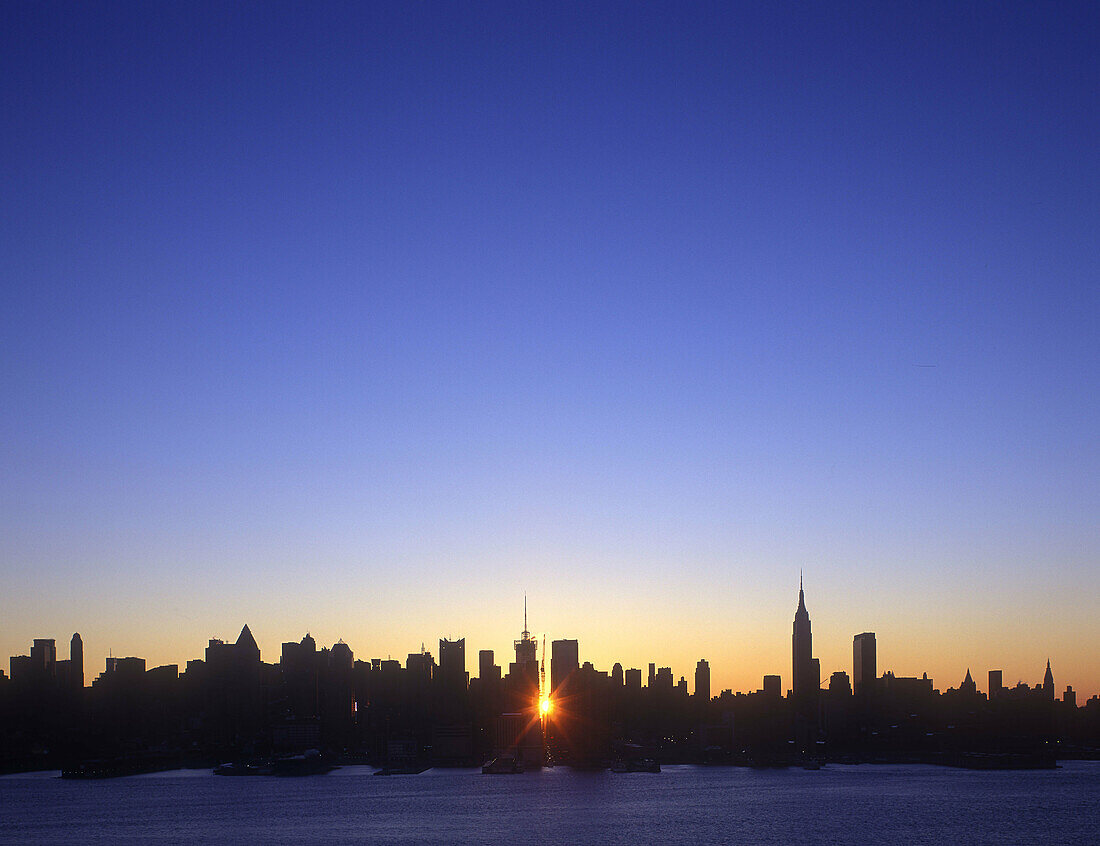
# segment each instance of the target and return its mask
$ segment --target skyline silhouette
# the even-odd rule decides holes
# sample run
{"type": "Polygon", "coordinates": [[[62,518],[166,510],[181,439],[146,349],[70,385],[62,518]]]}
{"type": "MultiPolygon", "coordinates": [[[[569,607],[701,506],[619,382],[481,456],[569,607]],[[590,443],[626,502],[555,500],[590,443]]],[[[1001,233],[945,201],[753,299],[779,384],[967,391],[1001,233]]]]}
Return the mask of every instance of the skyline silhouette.
{"type": "Polygon", "coordinates": [[[469,766],[483,761],[485,774],[510,774],[562,763],[583,769],[657,772],[662,762],[818,767],[827,762],[922,762],[983,769],[1052,768],[1059,758],[1094,756],[1100,740],[1100,695],[1080,703],[1071,686],[1058,697],[1049,659],[1040,684],[1003,686],[1001,669],[989,669],[987,691],[980,691],[969,669],[957,687],[938,690],[930,677],[878,676],[875,632],[854,634],[851,672],[835,669],[824,683],[819,660],[812,655],[811,622],[801,582],[793,624],[789,687],[784,695],[781,673],[766,673],[754,691],[711,690],[711,661],[697,661],[692,691],[685,676],[650,661],[644,686],[641,667],[598,668],[585,659],[578,639],[539,639],[529,631],[525,598],[522,633],[513,643],[514,662],[479,649],[476,678],[467,670],[466,639],[439,638],[438,662],[423,645],[402,662],[391,657],[358,660],[344,640],[320,649],[311,635],[283,643],[278,662],[266,664],[248,623],[233,643],[211,638],[202,659],[150,668],[142,657],[108,657],[103,671],[84,687],[83,638],[72,635],[69,659],[58,659],[55,640],[35,639],[29,655],[10,658],[11,679],[0,677],[0,770],[62,768],[64,778],[99,778],[222,759],[216,775],[311,775],[357,760],[382,766],[381,774],[417,773],[430,766],[469,766]]]}
{"type": "MultiPolygon", "coordinates": [[[[787,688],[794,689],[797,664],[807,676],[813,675],[819,688],[827,686],[832,668],[852,672],[854,667],[850,647],[819,639],[819,644],[827,655],[847,654],[847,661],[830,659],[822,670],[821,657],[812,657],[812,638],[809,634],[809,618],[805,608],[800,572],[799,611],[795,621],[794,649],[800,653],[800,658],[792,663],[788,649],[785,668],[773,658],[769,661],[759,656],[783,654],[777,642],[770,643],[760,632],[745,640],[755,646],[754,650],[732,644],[718,652],[706,651],[714,665],[715,690],[753,691],[752,682],[739,686],[727,680],[734,678],[759,680],[763,675],[778,675],[786,680],[787,688]],[[802,647],[798,647],[800,619],[803,623],[802,647]],[[735,677],[730,670],[734,666],[739,671],[735,677]]],[[[1015,661],[1004,661],[994,656],[994,660],[982,662],[983,654],[988,655],[988,649],[975,649],[973,656],[959,650],[952,656],[953,662],[952,670],[947,673],[934,671],[935,661],[927,662],[910,658],[903,665],[893,658],[906,642],[904,632],[900,632],[901,639],[885,653],[886,660],[879,664],[882,671],[905,675],[923,675],[936,679],[952,679],[968,674],[972,667],[996,667],[1012,685],[1024,684],[1031,677],[1033,668],[1020,666],[1018,657],[1015,661]]],[[[1094,661],[1073,667],[1069,671],[1060,671],[1060,676],[1069,681],[1069,685],[1083,700],[1100,695],[1100,683],[1095,689],[1080,683],[1079,678],[1090,679],[1100,675],[1094,661]]],[[[667,643],[650,654],[634,648],[626,651],[631,657],[627,659],[643,667],[651,657],[662,663],[682,667],[678,672],[687,677],[694,659],[684,662],[667,660],[670,653],[667,643]]],[[[174,643],[166,652],[163,648],[152,654],[157,656],[149,665],[185,665],[188,659],[183,644],[174,643]]],[[[623,657],[609,652],[588,638],[584,638],[588,648],[595,647],[590,654],[597,657],[593,663],[603,666],[621,662],[616,659],[623,657]]],[[[1042,644],[1031,643],[1031,652],[1044,655],[1036,666],[1040,666],[1054,655],[1061,667],[1061,654],[1054,650],[1043,651],[1042,644]]],[[[110,660],[117,653],[113,646],[106,648],[96,645],[97,656],[110,660]]],[[[323,638],[344,644],[345,638],[337,627],[335,635],[330,635],[332,628],[328,625],[323,638]]],[[[375,652],[380,655],[405,654],[398,642],[396,647],[375,652]]],[[[450,629],[444,634],[433,634],[428,637],[452,638],[456,630],[450,629]]],[[[261,638],[265,643],[276,644],[271,635],[262,630],[261,638]]],[[[496,639],[482,646],[499,652],[496,639]]],[[[679,634],[680,628],[675,621],[668,621],[669,627],[679,634]]],[[[538,637],[546,638],[552,634],[546,630],[539,630],[538,637]]],[[[680,654],[692,654],[690,644],[685,651],[679,650],[680,654]]],[[[888,637],[898,636],[896,626],[888,637]]],[[[874,632],[872,638],[871,654],[874,655],[874,632]]],[[[413,642],[424,642],[423,634],[413,642]]],[[[393,637],[385,638],[391,645],[395,642],[393,637]]],[[[908,655],[914,655],[910,641],[908,655]]],[[[527,597],[524,596],[524,614],[525,618],[527,597]]],[[[307,632],[319,631],[305,626],[307,632]]],[[[830,636],[834,634],[837,628],[834,624],[830,636]]],[[[463,634],[463,640],[474,640],[463,634]]],[[[276,651],[270,646],[264,651],[276,651]]],[[[524,631],[523,637],[528,637],[530,633],[524,631]]],[[[345,642],[352,643],[354,639],[348,638],[345,642]]],[[[212,639],[219,639],[220,635],[213,635],[212,639]]],[[[137,651],[148,654],[138,647],[137,651]]],[[[704,649],[694,650],[700,654],[704,649]]],[[[807,681],[808,688],[814,686],[807,681]]]]}
{"type": "MultiPolygon", "coordinates": [[[[786,695],[794,698],[828,687],[832,676],[839,672],[847,674],[851,691],[856,692],[865,677],[872,682],[879,677],[876,673],[880,653],[875,632],[852,633],[853,655],[850,665],[823,672],[819,658],[813,657],[811,621],[807,607],[800,573],[797,607],[794,616],[791,658],[785,670],[780,667],[764,667],[758,677],[789,678],[786,695]]],[[[35,637],[30,655],[11,656],[8,675],[0,668],[0,678],[10,680],[13,675],[27,673],[30,666],[47,663],[55,667],[52,671],[59,678],[78,680],[76,687],[85,687],[84,680],[88,677],[84,663],[84,641],[79,633],[74,633],[70,647],[71,660],[57,659],[54,639],[35,637]]],[[[545,648],[548,631],[535,636],[527,628],[527,596],[523,597],[523,631],[513,645],[523,662],[543,663],[547,658],[545,648]],[[539,652],[540,635],[542,646],[539,652]]],[[[552,638],[556,650],[560,646],[563,651],[558,668],[567,665],[569,669],[559,670],[563,674],[579,667],[578,639],[552,638]]],[[[465,637],[455,639],[449,634],[439,636],[441,668],[448,664],[442,653],[444,645],[459,644],[460,666],[452,664],[447,672],[473,677],[465,663],[465,637]]],[[[988,668],[991,687],[984,690],[988,697],[995,677],[997,688],[1005,690],[1003,668],[988,668]]],[[[262,653],[247,622],[240,633],[251,651],[262,653]]],[[[145,662],[146,658],[115,656],[112,651],[104,664],[109,669],[120,660],[145,662]]],[[[544,695],[559,687],[552,664],[550,684],[544,679],[539,683],[544,695]]],[[[1088,693],[1082,698],[1082,692],[1068,685],[1068,691],[1084,703],[1086,699],[1100,701],[1100,691],[1088,693]]],[[[1034,687],[1052,691],[1051,664],[1048,656],[1043,683],[1034,687]]],[[[711,690],[712,663],[715,657],[699,659],[707,665],[705,690],[711,690]]],[[[960,683],[959,688],[972,684],[970,664],[966,664],[965,679],[960,683]]],[[[1033,688],[1020,677],[1012,687],[1033,688]]],[[[754,691],[725,688],[727,693],[745,693],[754,691]]],[[[493,672],[493,664],[477,666],[483,671],[493,672]]],[[[493,655],[495,650],[480,647],[479,653],[493,655]]],[[[926,670],[918,669],[926,680],[933,680],[926,670]]],[[[221,638],[213,637],[209,643],[225,643],[221,638]]],[[[351,646],[342,637],[335,644],[351,646]]],[[[895,675],[893,669],[885,669],[882,675],[895,675]]],[[[681,676],[681,683],[688,677],[686,669],[681,676]]],[[[625,672],[640,671],[640,667],[633,667],[625,672]]],[[[421,652],[430,656],[430,652],[424,652],[422,640],[421,652]]],[[[392,654],[387,654],[385,660],[392,660],[392,654]]],[[[310,631],[305,636],[314,641],[310,631]]],[[[649,662],[651,670],[656,664],[649,662]]],[[[759,693],[763,686],[754,689],[759,693]]]]}

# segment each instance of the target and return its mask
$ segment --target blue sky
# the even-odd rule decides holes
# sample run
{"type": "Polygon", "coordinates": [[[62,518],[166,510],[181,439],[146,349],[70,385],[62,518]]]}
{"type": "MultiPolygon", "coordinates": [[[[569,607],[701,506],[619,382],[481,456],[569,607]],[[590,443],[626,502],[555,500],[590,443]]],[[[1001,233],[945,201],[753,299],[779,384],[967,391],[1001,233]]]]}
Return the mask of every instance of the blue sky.
{"type": "Polygon", "coordinates": [[[1100,590],[1099,390],[1097,11],[1093,4],[732,4],[132,4],[7,4],[0,14],[2,90],[0,271],[0,592],[7,596],[0,647],[15,655],[34,637],[83,632],[92,671],[108,649],[179,663],[249,621],[269,660],[280,642],[312,629],[322,642],[344,637],[361,656],[412,651],[444,634],[467,635],[471,648],[508,648],[526,590],[540,631],[578,638],[596,664],[660,662],[689,677],[698,656],[711,661],[717,687],[754,687],[763,672],[789,673],[789,627],[802,567],[824,672],[849,668],[851,634],[878,629],[883,667],[953,678],[994,665],[1038,683],[1047,652],[1073,685],[1100,692],[1094,598],[1100,590]]]}

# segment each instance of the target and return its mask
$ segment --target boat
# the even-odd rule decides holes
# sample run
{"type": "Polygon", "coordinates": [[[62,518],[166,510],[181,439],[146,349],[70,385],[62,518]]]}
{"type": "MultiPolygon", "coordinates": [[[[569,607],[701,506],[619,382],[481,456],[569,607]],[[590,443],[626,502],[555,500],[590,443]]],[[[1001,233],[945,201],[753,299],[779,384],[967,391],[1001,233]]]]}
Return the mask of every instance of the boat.
{"type": "Polygon", "coordinates": [[[280,758],[273,761],[270,774],[277,776],[305,776],[326,774],[337,767],[325,761],[318,750],[312,749],[303,754],[285,758],[280,758]]]}
{"type": "Polygon", "coordinates": [[[482,774],[517,774],[525,772],[523,765],[515,756],[509,755],[502,755],[494,758],[484,764],[482,768],[482,774]]]}
{"type": "Polygon", "coordinates": [[[272,775],[272,767],[253,764],[231,762],[222,764],[213,770],[213,775],[230,776],[249,776],[272,775]]]}
{"type": "Polygon", "coordinates": [[[617,760],[611,764],[609,768],[611,772],[622,773],[661,773],[661,768],[659,762],[652,758],[624,759],[617,760]]]}

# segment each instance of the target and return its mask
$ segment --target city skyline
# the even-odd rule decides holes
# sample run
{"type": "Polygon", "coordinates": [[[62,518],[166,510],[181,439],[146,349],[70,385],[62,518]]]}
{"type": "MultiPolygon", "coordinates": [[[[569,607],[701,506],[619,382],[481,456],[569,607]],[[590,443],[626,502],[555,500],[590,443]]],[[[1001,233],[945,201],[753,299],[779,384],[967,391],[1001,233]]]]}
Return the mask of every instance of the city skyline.
{"type": "Polygon", "coordinates": [[[447,633],[501,653],[513,639],[516,597],[531,595],[534,628],[574,639],[593,663],[671,666],[690,680],[700,656],[710,661],[713,689],[746,689],[790,664],[791,586],[804,568],[821,677],[851,664],[853,633],[877,632],[878,668],[956,685],[968,669],[1002,668],[1009,685],[1053,659],[1059,680],[1090,696],[1100,691],[1100,284],[1100,117],[1096,3],[964,5],[948,2],[819,4],[617,3],[541,6],[323,2],[288,4],[7,3],[0,12],[0,180],[9,204],[0,243],[0,654],[20,654],[27,638],[80,631],[91,667],[113,650],[167,664],[250,621],[265,656],[293,631],[396,656],[447,633]]]}
{"type": "Polygon", "coordinates": [[[813,656],[812,625],[801,583],[792,629],[791,686],[784,696],[780,674],[764,674],[758,689],[712,691],[710,662],[696,662],[693,689],[669,667],[649,661],[644,686],[641,668],[615,663],[608,671],[582,660],[578,639],[542,640],[530,632],[525,600],[523,626],[510,654],[478,649],[476,678],[468,670],[465,638],[439,638],[438,661],[424,645],[404,658],[358,657],[344,640],[320,648],[312,634],[282,642],[278,662],[266,661],[248,623],[235,639],[210,639],[200,659],[153,668],[141,657],[108,657],[103,672],[84,688],[82,637],[72,635],[69,659],[59,659],[54,639],[34,639],[29,655],[11,657],[11,679],[0,677],[0,741],[3,769],[43,769],[60,763],[63,778],[105,778],[180,766],[186,760],[214,768],[214,775],[319,775],[350,761],[376,761],[382,775],[415,775],[432,766],[471,767],[482,761],[482,774],[514,774],[560,765],[589,771],[660,772],[662,763],[708,763],[759,768],[801,766],[814,770],[828,763],[926,763],[982,769],[1056,769],[1060,760],[1093,753],[1100,733],[1100,695],[1082,701],[1071,685],[1059,697],[1049,659],[1040,684],[1003,685],[1003,671],[988,671],[989,691],[980,691],[969,668],[958,686],[939,690],[930,676],[875,675],[875,633],[854,635],[852,672],[837,669],[822,686],[819,659],[813,656]]]}
{"type": "MultiPolygon", "coordinates": [[[[850,690],[858,693],[862,666],[873,681],[887,674],[903,677],[923,677],[931,681],[936,690],[958,689],[971,682],[972,666],[961,657],[967,668],[958,681],[941,679],[926,669],[899,672],[892,666],[880,666],[877,661],[877,637],[875,632],[854,632],[851,638],[851,660],[847,666],[821,666],[811,642],[809,615],[800,578],[797,606],[794,615],[794,649],[786,667],[765,667],[757,676],[761,683],[740,688],[715,683],[713,672],[714,657],[705,655],[699,658],[691,672],[670,664],[673,680],[687,681],[690,694],[696,696],[700,669],[705,667],[706,690],[714,697],[723,692],[736,694],[758,692],[763,689],[765,675],[780,678],[782,690],[796,699],[807,694],[797,691],[822,690],[829,688],[831,677],[841,673],[849,679],[850,690]],[[801,669],[804,680],[801,689],[796,679],[801,669]]],[[[541,684],[543,696],[553,693],[567,675],[586,662],[598,671],[610,674],[613,664],[625,671],[642,671],[648,664],[651,674],[655,666],[666,664],[660,659],[643,661],[634,666],[617,658],[602,664],[589,658],[580,646],[581,639],[527,631],[527,600],[525,596],[523,629],[519,639],[512,640],[518,660],[532,660],[530,655],[520,656],[520,644],[536,649],[534,661],[550,671],[541,684]]],[[[420,650],[381,654],[358,652],[353,644],[341,636],[332,641],[333,645],[347,645],[358,661],[396,660],[402,664],[401,655],[427,654],[448,678],[458,672],[455,661],[464,662],[467,679],[480,678],[487,665],[498,680],[502,666],[507,669],[509,652],[472,643],[468,658],[466,651],[466,637],[438,634],[439,652],[435,653],[425,644],[434,643],[435,639],[421,640],[420,650]],[[495,664],[484,665],[486,654],[493,656],[495,664]]],[[[1006,676],[1003,665],[973,668],[982,680],[989,679],[989,686],[976,685],[977,689],[988,695],[994,684],[1005,689],[1024,685],[1030,689],[1038,685],[1023,673],[1013,682],[1013,669],[1006,676]]],[[[149,669],[172,664],[182,671],[194,656],[176,661],[151,661],[144,655],[113,655],[103,662],[108,667],[119,658],[140,659],[149,669]]],[[[1060,697],[1068,687],[1081,704],[1100,693],[1083,690],[1059,676],[1060,687],[1056,692],[1060,697]]],[[[264,656],[265,651],[256,640],[250,624],[246,622],[241,630],[264,656]]],[[[98,674],[83,664],[81,678],[89,686],[98,674]]],[[[73,650],[78,649],[82,661],[84,656],[84,640],[77,632],[73,637],[73,650]]],[[[330,649],[325,639],[316,637],[308,628],[303,634],[324,649],[330,649]]],[[[285,653],[286,641],[280,640],[276,658],[269,658],[266,663],[277,664],[285,653]]],[[[233,643],[236,637],[211,636],[209,643],[233,643]]],[[[35,637],[35,649],[56,639],[35,637]]],[[[1051,660],[1046,658],[1046,676],[1051,674],[1051,660]]],[[[651,675],[645,686],[653,686],[651,675]]],[[[65,660],[63,672],[70,672],[65,660]]]]}

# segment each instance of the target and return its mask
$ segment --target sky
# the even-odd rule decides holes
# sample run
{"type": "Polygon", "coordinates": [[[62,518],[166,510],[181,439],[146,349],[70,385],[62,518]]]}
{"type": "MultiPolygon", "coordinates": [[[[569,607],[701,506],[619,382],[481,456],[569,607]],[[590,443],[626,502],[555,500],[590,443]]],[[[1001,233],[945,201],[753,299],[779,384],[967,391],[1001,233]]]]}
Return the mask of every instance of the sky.
{"type": "Polygon", "coordinates": [[[0,656],[26,654],[32,638],[83,636],[89,680],[110,653],[181,665],[248,622],[268,662],[309,630],[322,646],[344,639],[359,658],[403,656],[446,637],[466,637],[468,670],[487,647],[506,665],[527,594],[531,632],[580,639],[580,657],[603,669],[659,664],[691,679],[699,657],[711,663],[714,689],[756,690],[767,672],[790,684],[791,628],[801,572],[823,675],[851,668],[853,634],[876,631],[880,671],[932,676],[941,690],[1000,667],[1007,683],[1039,683],[1049,656],[1058,688],[1100,694],[1100,278],[1100,64],[1100,8],[1092,3],[149,3],[0,4],[0,472],[0,656]]]}

